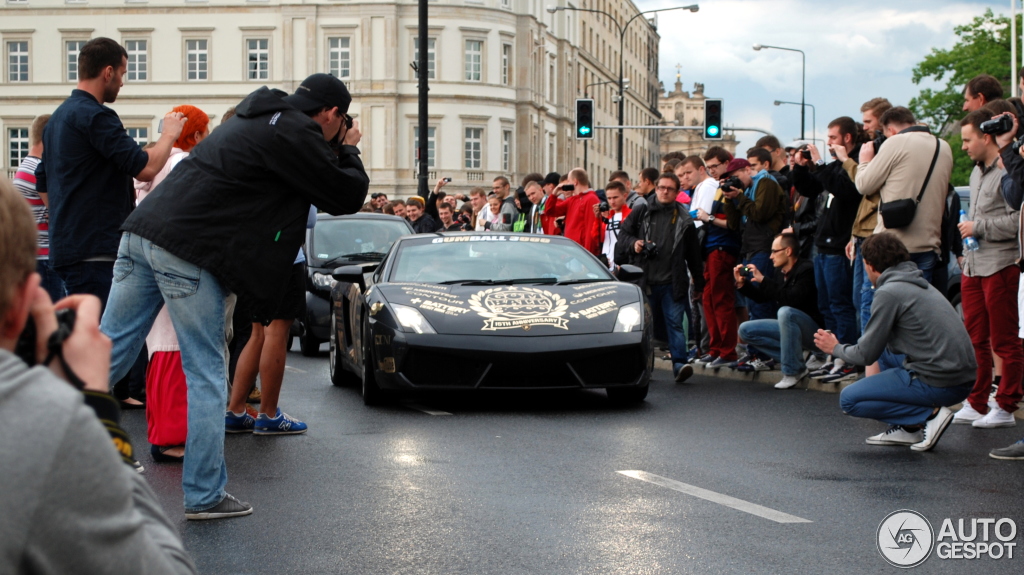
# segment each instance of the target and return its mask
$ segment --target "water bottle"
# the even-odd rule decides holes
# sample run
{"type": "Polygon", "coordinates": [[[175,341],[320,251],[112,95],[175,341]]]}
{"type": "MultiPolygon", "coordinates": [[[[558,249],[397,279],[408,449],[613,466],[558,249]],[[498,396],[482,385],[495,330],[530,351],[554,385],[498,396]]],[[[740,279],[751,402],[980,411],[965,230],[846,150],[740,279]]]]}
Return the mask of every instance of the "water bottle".
{"type": "MultiPolygon", "coordinates": [[[[979,249],[979,243],[973,236],[969,236],[963,239],[964,248],[968,251],[974,251],[979,249]]],[[[966,214],[964,210],[961,210],[959,219],[960,223],[963,223],[969,221],[966,214]]]]}

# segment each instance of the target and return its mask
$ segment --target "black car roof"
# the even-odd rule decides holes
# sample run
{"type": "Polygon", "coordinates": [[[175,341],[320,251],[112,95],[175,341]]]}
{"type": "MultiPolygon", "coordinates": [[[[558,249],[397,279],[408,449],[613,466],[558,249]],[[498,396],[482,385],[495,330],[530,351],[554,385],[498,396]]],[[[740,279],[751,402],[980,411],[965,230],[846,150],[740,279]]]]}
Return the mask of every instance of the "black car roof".
{"type": "Polygon", "coordinates": [[[371,212],[358,212],[353,214],[349,214],[337,216],[321,212],[317,214],[317,221],[326,220],[340,220],[351,219],[378,220],[405,221],[403,218],[393,215],[371,212]]]}
{"type": "Polygon", "coordinates": [[[420,233],[403,236],[395,242],[419,239],[460,236],[492,236],[537,238],[541,238],[555,242],[568,243],[579,245],[577,242],[558,235],[554,235],[513,232],[503,232],[483,231],[463,232],[444,232],[420,233]]]}

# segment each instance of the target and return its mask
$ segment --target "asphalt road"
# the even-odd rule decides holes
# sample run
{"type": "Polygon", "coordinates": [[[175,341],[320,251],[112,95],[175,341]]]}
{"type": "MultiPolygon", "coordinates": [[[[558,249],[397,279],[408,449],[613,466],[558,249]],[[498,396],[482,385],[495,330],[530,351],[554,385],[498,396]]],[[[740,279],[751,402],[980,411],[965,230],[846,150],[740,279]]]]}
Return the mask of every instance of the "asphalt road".
{"type": "MultiPolygon", "coordinates": [[[[926,515],[937,533],[944,518],[1012,518],[1018,527],[1017,542],[1024,540],[1023,462],[1000,462],[987,457],[989,448],[1005,446],[1024,436],[1024,428],[981,430],[952,426],[934,452],[920,454],[905,448],[868,446],[863,439],[884,429],[882,424],[844,416],[838,409],[838,395],[812,391],[776,391],[770,385],[696,377],[682,386],[672,383],[666,371],[658,370],[646,403],[630,409],[613,409],[601,392],[529,393],[417,397],[408,405],[366,408],[355,389],[331,386],[326,356],[310,359],[291,352],[281,402],[284,410],[310,424],[307,435],[282,437],[227,436],[228,491],[256,507],[252,517],[208,522],[186,522],[183,517],[179,467],[149,460],[143,412],[126,412],[125,423],[146,466],[146,474],[203,573],[507,574],[835,573],[895,573],[875,549],[878,525],[890,512],[908,508],[926,515]],[[808,522],[783,523],[749,512],[752,503],[757,514],[808,522]],[[721,495],[743,500],[727,507],[721,495]]],[[[1014,551],[1014,559],[942,560],[934,554],[916,571],[924,573],[1023,573],[1024,561],[1014,551]]]]}

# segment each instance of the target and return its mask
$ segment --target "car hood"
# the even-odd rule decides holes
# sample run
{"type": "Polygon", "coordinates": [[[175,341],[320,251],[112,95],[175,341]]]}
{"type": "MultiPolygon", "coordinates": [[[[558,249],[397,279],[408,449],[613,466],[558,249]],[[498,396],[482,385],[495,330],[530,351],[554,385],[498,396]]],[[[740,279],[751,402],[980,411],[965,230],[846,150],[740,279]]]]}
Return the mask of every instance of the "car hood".
{"type": "Polygon", "coordinates": [[[596,283],[561,286],[549,285],[475,286],[410,283],[393,283],[376,286],[389,303],[411,306],[419,310],[438,334],[455,335],[505,335],[509,336],[595,334],[612,332],[620,306],[640,301],[639,289],[634,285],[621,282],[594,282],[596,283]]]}

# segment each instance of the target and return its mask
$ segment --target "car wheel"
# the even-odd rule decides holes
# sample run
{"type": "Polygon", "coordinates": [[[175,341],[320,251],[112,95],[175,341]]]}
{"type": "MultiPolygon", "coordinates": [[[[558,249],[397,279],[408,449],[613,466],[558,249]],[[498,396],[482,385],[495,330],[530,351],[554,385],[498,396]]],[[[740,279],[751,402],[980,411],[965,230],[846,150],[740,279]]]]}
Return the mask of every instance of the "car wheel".
{"type": "Polygon", "coordinates": [[[342,361],[342,357],[337,348],[338,335],[335,316],[332,311],[331,318],[331,338],[329,341],[329,363],[330,377],[333,385],[338,386],[342,386],[355,385],[359,380],[359,375],[345,369],[342,361]]]}
{"type": "Polygon", "coordinates": [[[628,406],[637,404],[644,401],[649,391],[649,384],[639,387],[623,387],[607,388],[606,392],[611,403],[617,406],[628,406]]]}
{"type": "Polygon", "coordinates": [[[388,394],[378,386],[376,381],[371,347],[367,342],[372,341],[372,334],[370,333],[368,324],[364,324],[363,335],[364,344],[363,348],[362,367],[362,384],[361,389],[363,400],[365,405],[372,406],[382,405],[386,403],[389,398],[388,394]]]}
{"type": "Polygon", "coordinates": [[[315,357],[319,355],[320,345],[320,340],[313,336],[308,327],[305,328],[305,333],[299,337],[300,349],[303,356],[310,357],[315,357]]]}
{"type": "Polygon", "coordinates": [[[962,322],[964,318],[962,303],[961,294],[957,293],[953,298],[950,303],[952,304],[957,313],[962,322]]]}

